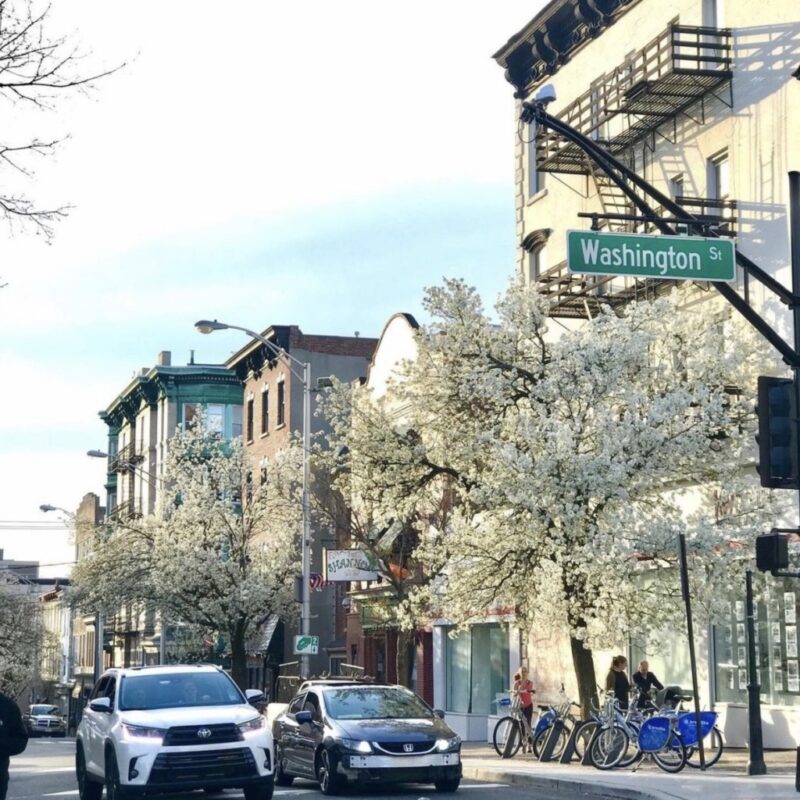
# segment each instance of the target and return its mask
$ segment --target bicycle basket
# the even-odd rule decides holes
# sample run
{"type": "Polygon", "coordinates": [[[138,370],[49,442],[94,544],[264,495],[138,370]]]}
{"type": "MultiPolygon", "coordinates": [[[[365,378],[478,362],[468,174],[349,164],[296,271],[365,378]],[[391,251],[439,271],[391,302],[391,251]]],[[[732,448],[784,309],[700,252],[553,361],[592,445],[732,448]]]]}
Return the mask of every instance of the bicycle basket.
{"type": "Polygon", "coordinates": [[[671,732],[671,721],[664,717],[652,717],[643,723],[638,735],[639,749],[643,752],[647,753],[652,752],[657,752],[663,749],[669,740],[671,732]]]}
{"type": "MultiPolygon", "coordinates": [[[[687,712],[679,716],[678,721],[678,730],[686,746],[692,746],[696,745],[698,741],[697,730],[697,725],[694,712],[687,712]]],[[[717,720],[718,714],[712,711],[700,711],[702,736],[704,738],[708,735],[715,725],[717,720]]]]}
{"type": "Polygon", "coordinates": [[[510,707],[512,704],[512,700],[509,698],[501,698],[498,702],[498,706],[503,707],[510,707]]]}

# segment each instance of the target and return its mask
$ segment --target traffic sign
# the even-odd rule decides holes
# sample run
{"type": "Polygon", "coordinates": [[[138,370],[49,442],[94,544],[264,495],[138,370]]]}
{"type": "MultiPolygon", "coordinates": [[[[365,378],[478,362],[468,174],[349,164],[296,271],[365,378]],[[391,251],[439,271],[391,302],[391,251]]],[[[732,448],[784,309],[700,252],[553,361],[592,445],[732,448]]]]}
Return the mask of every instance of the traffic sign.
{"type": "Polygon", "coordinates": [[[301,635],[296,635],[294,638],[294,655],[317,655],[319,648],[319,636],[301,635]]]}
{"type": "Polygon", "coordinates": [[[586,273],[672,280],[718,281],[730,282],[736,279],[735,250],[733,242],[728,239],[681,236],[606,233],[573,230],[567,232],[568,270],[573,273],[586,273]]]}

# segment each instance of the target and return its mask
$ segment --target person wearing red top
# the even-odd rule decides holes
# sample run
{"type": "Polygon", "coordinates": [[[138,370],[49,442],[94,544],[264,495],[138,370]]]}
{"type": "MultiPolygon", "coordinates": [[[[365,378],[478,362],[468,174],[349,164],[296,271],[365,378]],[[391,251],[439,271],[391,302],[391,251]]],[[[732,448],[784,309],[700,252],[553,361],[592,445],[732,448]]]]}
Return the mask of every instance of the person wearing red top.
{"type": "Polygon", "coordinates": [[[514,682],[512,692],[519,697],[521,710],[530,728],[532,724],[533,704],[533,695],[535,692],[532,682],[528,677],[528,670],[527,666],[520,666],[514,677],[514,682]]]}

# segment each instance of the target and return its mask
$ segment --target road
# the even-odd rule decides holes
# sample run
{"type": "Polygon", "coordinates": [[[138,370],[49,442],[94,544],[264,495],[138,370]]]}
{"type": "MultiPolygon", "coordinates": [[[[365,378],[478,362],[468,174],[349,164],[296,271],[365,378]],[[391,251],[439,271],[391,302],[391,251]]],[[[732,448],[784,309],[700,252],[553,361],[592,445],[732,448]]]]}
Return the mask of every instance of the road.
{"type": "MultiPolygon", "coordinates": [[[[12,759],[11,776],[8,800],[44,800],[48,798],[78,798],[73,768],[75,740],[71,739],[37,739],[31,740],[25,753],[12,759]]],[[[458,794],[464,800],[531,800],[531,792],[499,784],[464,781],[458,794]]],[[[433,800],[438,796],[433,786],[378,787],[348,792],[347,796],[363,798],[367,800],[390,800],[397,798],[433,800]]],[[[277,788],[274,797],[289,800],[315,800],[322,797],[315,784],[297,780],[294,786],[287,789],[277,788]]],[[[238,800],[243,797],[241,792],[230,790],[214,795],[189,794],[173,795],[160,795],[165,800],[186,800],[206,797],[221,800],[238,800]]]]}

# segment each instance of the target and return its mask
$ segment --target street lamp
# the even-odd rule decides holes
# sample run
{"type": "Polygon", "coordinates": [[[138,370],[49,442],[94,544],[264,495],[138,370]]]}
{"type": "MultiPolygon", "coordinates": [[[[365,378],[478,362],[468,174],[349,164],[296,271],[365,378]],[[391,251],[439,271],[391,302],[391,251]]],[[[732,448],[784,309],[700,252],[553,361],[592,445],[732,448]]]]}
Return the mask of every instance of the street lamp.
{"type": "MultiPolygon", "coordinates": [[[[204,334],[209,334],[215,331],[232,329],[241,331],[265,345],[269,352],[285,359],[289,370],[303,385],[302,454],[303,475],[302,480],[302,518],[301,551],[302,576],[301,599],[301,635],[308,636],[310,632],[310,515],[309,499],[310,479],[310,423],[311,363],[300,361],[261,334],[244,327],[223,323],[216,320],[200,320],[194,324],[197,331],[204,334]]],[[[308,678],[309,672],[308,655],[304,652],[301,656],[301,675],[308,678]]]]}

